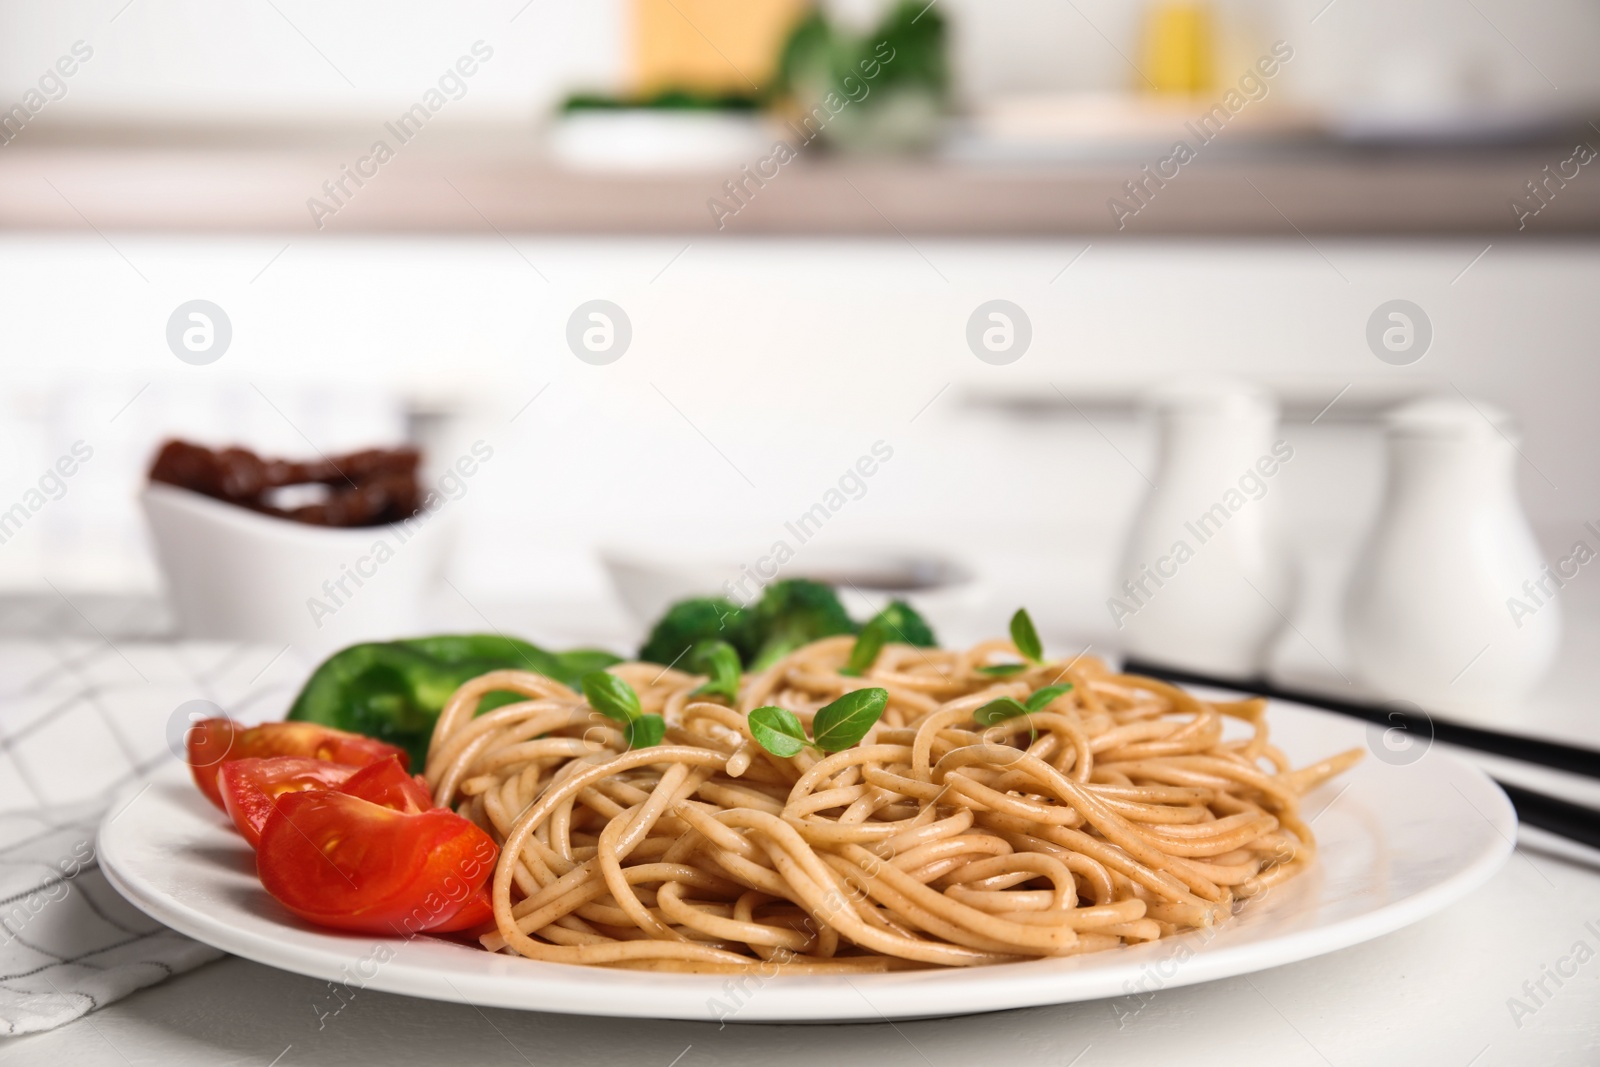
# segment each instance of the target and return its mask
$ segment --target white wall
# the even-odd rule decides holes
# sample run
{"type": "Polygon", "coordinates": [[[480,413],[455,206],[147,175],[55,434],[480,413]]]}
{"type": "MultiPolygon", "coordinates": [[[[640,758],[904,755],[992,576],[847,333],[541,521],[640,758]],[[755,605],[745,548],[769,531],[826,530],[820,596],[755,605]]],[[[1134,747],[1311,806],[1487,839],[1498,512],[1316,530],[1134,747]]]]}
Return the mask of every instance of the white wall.
{"type": "Polygon", "coordinates": [[[313,124],[391,117],[418,99],[478,39],[495,53],[470,80],[467,93],[448,107],[450,120],[525,122],[547,110],[551,102],[576,86],[609,86],[622,70],[622,0],[585,0],[580,4],[543,0],[453,0],[448,5],[418,0],[368,0],[330,5],[299,0],[167,0],[161,3],[119,0],[62,0],[48,4],[9,0],[0,5],[0,88],[11,102],[79,38],[93,46],[94,56],[70,82],[67,97],[51,105],[50,117],[58,121],[251,120],[313,124]]]}

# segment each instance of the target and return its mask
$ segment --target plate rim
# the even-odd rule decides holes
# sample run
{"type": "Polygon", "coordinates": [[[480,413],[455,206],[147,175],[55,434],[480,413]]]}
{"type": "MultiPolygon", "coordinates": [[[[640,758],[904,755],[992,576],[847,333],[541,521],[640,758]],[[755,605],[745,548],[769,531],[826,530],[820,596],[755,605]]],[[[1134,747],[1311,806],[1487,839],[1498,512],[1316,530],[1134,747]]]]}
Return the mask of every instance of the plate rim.
{"type": "MultiPolygon", "coordinates": [[[[348,981],[357,946],[395,943],[397,955],[412,945],[471,952],[490,965],[468,974],[442,969],[428,973],[438,980],[414,978],[412,970],[380,968],[357,988],[480,1006],[602,1017],[750,1023],[812,1023],[945,1017],[1074,1002],[1110,1000],[1137,993],[1066,989],[1038,970],[1056,961],[1038,960],[973,969],[961,968],[847,976],[843,981],[855,991],[859,1007],[843,1011],[837,1000],[840,977],[799,976],[761,979],[756,988],[781,980],[784,996],[741,999],[724,1019],[711,1010],[711,999],[725,994],[729,976],[672,975],[672,982],[705,990],[705,1003],[672,1000],[641,1009],[627,996],[577,998],[618,979],[615,970],[494,955],[435,938],[365,938],[292,926],[296,940],[275,939],[209,915],[120,868],[119,840],[112,824],[151,783],[176,776],[174,764],[119,793],[97,830],[96,851],[108,883],[142,912],[185,936],[265,966],[331,982],[348,981]],[[979,971],[993,980],[966,984],[961,1010],[929,1010],[919,994],[979,971]],[[507,981],[508,968],[531,968],[524,981],[507,981]],[[868,993],[890,998],[893,1003],[878,1004],[868,993]]],[[[1257,942],[1195,950],[1157,989],[1177,988],[1287,965],[1376,939],[1441,911],[1484,884],[1505,864],[1516,844],[1517,819],[1510,801],[1487,772],[1447,752],[1434,752],[1455,785],[1473,784],[1462,796],[1495,831],[1475,858],[1439,882],[1372,910],[1257,942]]],[[[1172,947],[1191,935],[1118,950],[1117,962],[1095,970],[1104,984],[1134,976],[1154,958],[1149,950],[1172,947]]],[[[1350,720],[1288,701],[1272,701],[1272,706],[1344,723],[1350,720]]]]}

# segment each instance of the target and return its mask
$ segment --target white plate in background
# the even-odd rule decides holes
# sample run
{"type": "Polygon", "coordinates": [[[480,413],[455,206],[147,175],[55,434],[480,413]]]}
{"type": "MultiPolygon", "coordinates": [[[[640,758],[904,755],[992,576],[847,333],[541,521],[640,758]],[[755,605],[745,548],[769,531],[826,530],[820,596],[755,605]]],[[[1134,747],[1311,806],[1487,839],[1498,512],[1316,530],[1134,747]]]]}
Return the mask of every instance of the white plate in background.
{"type": "Polygon", "coordinates": [[[778,566],[770,554],[747,547],[690,553],[639,545],[603,547],[600,556],[610,580],[632,615],[643,625],[653,625],[674,602],[695,597],[727,597],[741,604],[753,603],[767,583],[803,577],[832,584],[850,615],[863,622],[893,599],[904,599],[923,614],[937,633],[941,624],[960,618],[979,602],[984,589],[970,566],[944,554],[925,550],[853,546],[808,548],[802,559],[778,566]]]}
{"type": "MultiPolygon", "coordinates": [[[[113,885],[146,914],[187,935],[259,963],[360,988],[479,1005],[587,1015],[750,1022],[843,1021],[945,1016],[1120,996],[1131,1013],[1145,1001],[1131,995],[1244,974],[1320,955],[1376,938],[1437,912],[1486,881],[1506,861],[1516,836],[1516,815],[1502,792],[1481,772],[1434,749],[1407,765],[1390,764],[1369,756],[1346,775],[1313,791],[1303,806],[1319,841],[1319,858],[1312,870],[1249,903],[1217,931],[1075,957],[981,967],[849,976],[752,977],[735,993],[728,976],[672,975],[536,962],[426,937],[408,941],[329,932],[300,923],[265,894],[255,876],[252,853],[221,813],[203,799],[180,764],[170,767],[150,786],[113,805],[99,835],[99,863],[113,885]]],[[[1269,714],[1273,739],[1298,765],[1368,741],[1365,725],[1298,706],[1274,703],[1269,714]]]]}

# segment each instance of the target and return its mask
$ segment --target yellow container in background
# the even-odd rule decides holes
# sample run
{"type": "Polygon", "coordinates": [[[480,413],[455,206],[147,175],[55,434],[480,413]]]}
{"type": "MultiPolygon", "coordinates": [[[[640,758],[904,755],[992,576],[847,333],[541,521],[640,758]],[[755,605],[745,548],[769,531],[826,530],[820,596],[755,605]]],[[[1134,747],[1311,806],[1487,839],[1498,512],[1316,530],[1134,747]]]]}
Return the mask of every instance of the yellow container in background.
{"type": "Polygon", "coordinates": [[[806,0],[631,0],[633,70],[631,81],[634,92],[645,95],[676,88],[707,93],[749,93],[766,88],[774,73],[779,52],[788,35],[808,7],[806,0]]]}
{"type": "Polygon", "coordinates": [[[1148,7],[1145,22],[1144,47],[1144,73],[1156,92],[1166,94],[1194,94],[1214,89],[1213,75],[1215,44],[1214,21],[1210,4],[1193,0],[1158,0],[1148,7]]]}

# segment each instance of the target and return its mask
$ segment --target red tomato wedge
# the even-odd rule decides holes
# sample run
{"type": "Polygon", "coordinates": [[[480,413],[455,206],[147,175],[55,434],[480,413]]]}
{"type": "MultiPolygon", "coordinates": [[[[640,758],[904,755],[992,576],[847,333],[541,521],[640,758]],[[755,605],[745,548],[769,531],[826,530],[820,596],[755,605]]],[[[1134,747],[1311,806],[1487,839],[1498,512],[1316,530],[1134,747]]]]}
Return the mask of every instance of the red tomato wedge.
{"type": "Polygon", "coordinates": [[[413,814],[396,811],[344,793],[323,790],[280,795],[260,837],[256,864],[264,888],[288,910],[311,923],[346,930],[407,936],[450,923],[477,894],[492,871],[498,849],[490,837],[467,819],[443,808],[413,814]]]}
{"type": "Polygon", "coordinates": [[[217,776],[220,766],[230,753],[236,733],[241,731],[238,724],[229,719],[215,718],[203,720],[190,727],[186,734],[186,758],[197,786],[208,799],[219,807],[223,807],[217,776]]]}
{"type": "MultiPolygon", "coordinates": [[[[323,760],[298,757],[228,759],[217,773],[217,781],[226,810],[240,833],[253,848],[258,845],[262,829],[271,813],[276,799],[286,793],[335,788],[361,772],[356,768],[323,760]]],[[[392,758],[388,763],[399,768],[392,758]]]]}
{"type": "Polygon", "coordinates": [[[216,777],[220,766],[230,760],[284,756],[293,756],[361,767],[395,755],[403,768],[408,765],[408,755],[400,748],[360,735],[305,722],[272,722],[248,728],[229,719],[207,719],[196,724],[187,734],[187,754],[192,773],[200,790],[220,809],[224,806],[216,777]]]}
{"type": "Polygon", "coordinates": [[[339,791],[397,811],[415,813],[429,810],[434,807],[431,794],[420,777],[408,775],[397,759],[389,758],[368,765],[357,771],[337,787],[339,791]]]}
{"type": "Polygon", "coordinates": [[[428,932],[437,934],[468,931],[492,924],[493,920],[493,908],[489,886],[487,883],[478,890],[477,894],[467,900],[454,915],[427,928],[428,932]]]}

